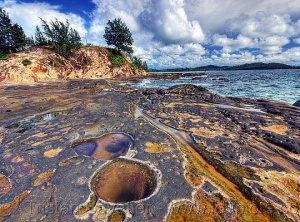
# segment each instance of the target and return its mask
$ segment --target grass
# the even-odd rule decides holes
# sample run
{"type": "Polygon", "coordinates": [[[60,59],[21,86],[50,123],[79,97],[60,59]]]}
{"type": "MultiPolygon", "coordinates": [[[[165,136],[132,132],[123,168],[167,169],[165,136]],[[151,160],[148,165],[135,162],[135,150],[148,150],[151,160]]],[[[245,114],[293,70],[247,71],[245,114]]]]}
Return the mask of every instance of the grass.
{"type": "Polygon", "coordinates": [[[0,54],[0,60],[6,60],[10,55],[11,54],[0,54]]]}
{"type": "Polygon", "coordinates": [[[24,59],[23,61],[22,59],[22,64],[25,66],[32,64],[32,62],[28,59],[24,59]]]}
{"type": "Polygon", "coordinates": [[[120,66],[126,63],[126,61],[124,57],[122,55],[118,54],[110,53],[109,55],[109,59],[112,64],[116,66],[120,66]]]}

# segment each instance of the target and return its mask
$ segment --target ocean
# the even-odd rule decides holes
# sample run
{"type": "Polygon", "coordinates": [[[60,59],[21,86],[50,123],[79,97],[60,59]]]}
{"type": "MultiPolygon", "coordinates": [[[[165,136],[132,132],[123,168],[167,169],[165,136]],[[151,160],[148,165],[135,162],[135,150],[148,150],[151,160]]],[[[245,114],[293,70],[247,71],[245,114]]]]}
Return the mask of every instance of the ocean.
{"type": "Polygon", "coordinates": [[[243,97],[260,98],[264,98],[286,102],[291,104],[300,99],[300,70],[295,70],[289,69],[287,70],[246,70],[224,71],[210,71],[204,72],[202,71],[190,73],[199,73],[199,77],[193,76],[183,76],[175,80],[157,80],[149,78],[141,80],[139,83],[131,85],[134,89],[141,89],[152,88],[165,89],[171,86],[181,84],[191,84],[203,86],[214,93],[225,96],[243,97]],[[204,73],[208,75],[200,76],[204,73]]]}

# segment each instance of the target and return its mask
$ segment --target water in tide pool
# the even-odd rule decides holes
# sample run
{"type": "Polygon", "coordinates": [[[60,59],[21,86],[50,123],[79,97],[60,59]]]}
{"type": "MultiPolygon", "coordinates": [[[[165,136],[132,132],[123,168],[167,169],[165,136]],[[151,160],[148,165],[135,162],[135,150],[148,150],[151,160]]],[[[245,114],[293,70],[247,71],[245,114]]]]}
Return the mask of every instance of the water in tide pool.
{"type": "MultiPolygon", "coordinates": [[[[225,96],[261,98],[266,98],[285,102],[292,103],[300,99],[300,70],[236,70],[234,71],[214,71],[204,72],[208,75],[201,78],[196,78],[193,76],[189,76],[182,77],[176,80],[159,80],[147,79],[141,80],[141,82],[132,86],[137,89],[154,88],[165,89],[171,86],[181,84],[193,84],[202,86],[214,93],[225,96]],[[230,81],[218,80],[221,78],[226,78],[230,81]]],[[[200,73],[205,73],[202,71],[200,72],[190,72],[193,73],[199,73],[199,77],[200,77],[200,73]]]]}

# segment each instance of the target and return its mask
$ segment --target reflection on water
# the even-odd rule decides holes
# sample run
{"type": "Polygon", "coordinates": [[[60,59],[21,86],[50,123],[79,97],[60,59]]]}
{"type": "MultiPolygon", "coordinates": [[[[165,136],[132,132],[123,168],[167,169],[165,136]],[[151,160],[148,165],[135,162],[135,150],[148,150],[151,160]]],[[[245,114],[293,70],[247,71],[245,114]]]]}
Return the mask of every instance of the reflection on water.
{"type": "Polygon", "coordinates": [[[126,154],[129,149],[132,145],[133,143],[133,139],[129,136],[125,134],[121,133],[111,133],[102,136],[98,138],[94,138],[88,139],[74,143],[72,146],[73,147],[75,152],[79,155],[91,156],[97,159],[104,160],[109,160],[114,159],[122,155],[126,154]]]}
{"type": "Polygon", "coordinates": [[[53,112],[45,114],[42,115],[31,119],[27,122],[23,121],[24,122],[20,122],[14,123],[10,125],[5,127],[7,129],[18,129],[17,133],[23,133],[28,130],[32,128],[34,125],[34,123],[36,123],[50,120],[64,113],[64,111],[60,111],[56,112],[53,112]]]}

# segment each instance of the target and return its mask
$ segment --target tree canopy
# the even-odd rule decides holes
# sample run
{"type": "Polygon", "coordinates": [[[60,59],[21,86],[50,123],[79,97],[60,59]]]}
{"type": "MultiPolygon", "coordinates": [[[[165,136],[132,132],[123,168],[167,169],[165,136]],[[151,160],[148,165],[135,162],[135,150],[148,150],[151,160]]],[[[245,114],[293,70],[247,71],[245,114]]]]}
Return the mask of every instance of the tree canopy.
{"type": "Polygon", "coordinates": [[[133,41],[132,35],[129,29],[126,25],[120,18],[117,18],[112,21],[108,20],[106,28],[105,26],[105,32],[104,36],[103,36],[109,46],[113,45],[118,52],[122,51],[130,54],[134,52],[132,47],[133,41]]]}
{"type": "Polygon", "coordinates": [[[146,62],[147,61],[142,61],[141,59],[134,56],[133,58],[132,56],[132,61],[133,63],[138,69],[147,71],[148,70],[148,66],[146,62]]]}
{"type": "Polygon", "coordinates": [[[6,11],[1,8],[0,9],[0,54],[4,54],[17,51],[23,49],[26,45],[28,41],[22,27],[16,23],[12,24],[8,14],[6,11]]]}
{"type": "Polygon", "coordinates": [[[49,45],[56,52],[62,56],[66,58],[70,57],[72,54],[72,49],[74,49],[78,48],[82,45],[81,40],[81,38],[79,34],[75,29],[71,28],[69,23],[68,20],[65,23],[57,20],[53,21],[52,21],[48,24],[45,20],[41,19],[42,22],[43,32],[38,28],[40,27],[36,27],[35,40],[36,45],[49,45]]]}

